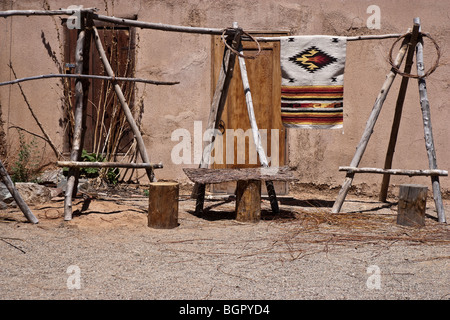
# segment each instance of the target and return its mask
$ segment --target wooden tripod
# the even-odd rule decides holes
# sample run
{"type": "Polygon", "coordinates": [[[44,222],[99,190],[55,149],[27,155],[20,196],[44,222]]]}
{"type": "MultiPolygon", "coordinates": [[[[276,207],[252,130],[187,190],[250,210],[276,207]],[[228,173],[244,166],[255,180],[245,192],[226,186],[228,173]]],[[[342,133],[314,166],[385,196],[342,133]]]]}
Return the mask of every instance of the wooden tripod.
{"type": "MultiPolygon", "coordinates": [[[[223,57],[223,61],[218,81],[215,90],[208,122],[208,129],[218,129],[219,123],[225,106],[228,90],[233,74],[236,57],[238,54],[238,58],[245,95],[248,114],[251,126],[254,141],[261,165],[265,168],[269,167],[268,161],[261,143],[261,139],[259,134],[254,112],[252,98],[246,68],[241,41],[242,31],[235,22],[233,27],[236,31],[233,38],[228,36],[227,43],[223,57]]],[[[202,213],[205,194],[205,184],[196,183],[192,195],[197,199],[196,206],[196,214],[202,213]]],[[[275,214],[279,212],[278,204],[275,189],[272,181],[266,180],[265,182],[272,210],[275,214]]],[[[215,136],[213,135],[209,144],[205,147],[199,168],[207,168],[209,164],[215,136]]]]}
{"type": "Polygon", "coordinates": [[[399,128],[403,105],[409,78],[403,76],[398,96],[390,139],[385,161],[384,169],[372,168],[357,168],[360,162],[374,128],[377,119],[390,88],[396,75],[396,71],[393,67],[387,76],[380,93],[377,98],[354,156],[349,167],[340,167],[339,170],[347,172],[345,180],[342,186],[332,209],[332,213],[338,213],[341,209],[346,196],[351,186],[355,173],[379,173],[383,174],[383,180],[379,199],[385,203],[389,184],[390,175],[395,174],[412,176],[425,175],[431,176],[433,192],[439,222],[445,222],[445,216],[440,189],[439,176],[448,176],[448,171],[437,170],[436,156],[433,139],[429,104],[424,76],[423,49],[423,40],[420,31],[420,18],[414,18],[414,25],[409,37],[405,37],[394,63],[397,68],[400,66],[406,53],[406,59],[404,73],[409,74],[412,68],[414,52],[416,51],[416,57],[420,99],[425,137],[425,141],[429,162],[430,170],[411,170],[391,169],[392,161],[399,128]]]}

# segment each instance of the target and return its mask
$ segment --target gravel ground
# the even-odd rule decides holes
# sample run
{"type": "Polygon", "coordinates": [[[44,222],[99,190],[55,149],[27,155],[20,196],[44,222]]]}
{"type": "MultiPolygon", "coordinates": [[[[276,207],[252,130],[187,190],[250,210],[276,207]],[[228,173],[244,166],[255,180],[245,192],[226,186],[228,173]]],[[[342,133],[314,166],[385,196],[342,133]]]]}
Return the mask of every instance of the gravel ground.
{"type": "MultiPolygon", "coordinates": [[[[147,227],[148,200],[142,196],[106,195],[92,201],[88,208],[69,222],[63,222],[63,202],[60,198],[46,204],[30,206],[40,221],[37,225],[28,224],[19,209],[8,209],[0,213],[0,298],[5,299],[167,299],[171,300],[238,299],[296,300],[301,299],[445,299],[450,299],[449,254],[450,233],[448,225],[436,223],[432,200],[428,202],[426,226],[422,228],[396,226],[396,203],[382,204],[374,199],[348,196],[343,208],[343,214],[333,215],[328,214],[334,198],[318,194],[280,197],[282,213],[277,216],[271,215],[269,201],[262,200],[263,219],[257,224],[239,223],[233,219],[234,201],[206,201],[205,206],[211,211],[200,218],[192,214],[195,204],[185,193],[180,196],[179,227],[169,230],[160,230],[147,227]]],[[[445,206],[449,221],[450,202],[446,199],[445,206]]],[[[79,210],[84,203],[78,198],[75,203],[79,210]]]]}

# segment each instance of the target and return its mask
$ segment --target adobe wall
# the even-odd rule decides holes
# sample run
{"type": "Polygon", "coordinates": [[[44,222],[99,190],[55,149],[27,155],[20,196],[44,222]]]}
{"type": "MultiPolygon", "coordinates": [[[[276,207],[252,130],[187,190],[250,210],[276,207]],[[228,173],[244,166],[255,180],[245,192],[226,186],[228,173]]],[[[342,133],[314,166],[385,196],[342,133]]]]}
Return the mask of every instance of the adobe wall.
{"type": "MultiPolygon", "coordinates": [[[[438,166],[444,170],[450,170],[449,126],[450,74],[448,42],[450,44],[449,1],[398,0],[354,1],[281,0],[277,1],[203,1],[187,0],[135,1],[107,1],[107,11],[104,1],[77,1],[87,7],[95,6],[100,9],[100,13],[118,16],[137,15],[139,20],[169,24],[221,28],[230,27],[235,20],[246,30],[289,30],[293,35],[314,34],[352,35],[402,33],[412,26],[413,17],[421,17],[423,31],[430,33],[442,49],[441,66],[427,80],[438,166]],[[372,3],[381,9],[381,29],[369,30],[365,24],[370,15],[366,10],[372,3]]],[[[184,34],[151,30],[138,30],[138,45],[136,77],[181,82],[175,86],[137,86],[137,97],[143,99],[142,133],[152,162],[163,161],[164,169],[156,172],[158,179],[175,179],[181,182],[188,182],[182,170],[183,166],[193,167],[197,165],[174,165],[171,160],[171,150],[179,141],[171,141],[171,133],[177,128],[186,128],[193,135],[194,121],[202,121],[205,128],[211,100],[211,37],[207,35],[184,34]]],[[[389,70],[387,56],[394,39],[348,42],[344,102],[344,130],[288,130],[288,151],[289,165],[297,168],[302,183],[331,188],[340,187],[345,174],[338,171],[338,166],[349,165],[375,100],[389,70]]],[[[7,44],[0,47],[0,80],[8,80],[13,78],[7,65],[10,59],[19,77],[58,72],[55,63],[49,55],[49,48],[59,56],[60,50],[56,29],[58,18],[42,17],[16,17],[0,20],[0,41],[7,44]]],[[[409,169],[428,169],[417,85],[414,79],[409,84],[393,167],[409,169]]],[[[56,79],[23,83],[27,97],[57,145],[62,147],[61,106],[61,90],[56,79]]],[[[391,89],[360,166],[382,167],[388,142],[394,109],[400,81],[398,76],[391,89]]],[[[14,146],[14,130],[7,128],[12,125],[21,126],[33,132],[39,132],[27,110],[17,86],[0,87],[0,102],[2,107],[3,127],[9,143],[14,146]]],[[[382,176],[358,174],[353,184],[366,193],[377,192],[382,176]]],[[[17,9],[42,9],[43,1],[0,1],[0,10],[17,9]]],[[[391,182],[396,185],[408,182],[429,184],[429,178],[410,178],[393,176],[391,182]]],[[[432,64],[435,54],[430,43],[425,42],[426,68],[432,64]]],[[[69,6],[73,1],[49,1],[51,9],[69,6]]],[[[450,180],[444,176],[441,180],[443,191],[450,192],[450,180]]],[[[43,150],[51,157],[49,146],[43,146],[43,150]]]]}

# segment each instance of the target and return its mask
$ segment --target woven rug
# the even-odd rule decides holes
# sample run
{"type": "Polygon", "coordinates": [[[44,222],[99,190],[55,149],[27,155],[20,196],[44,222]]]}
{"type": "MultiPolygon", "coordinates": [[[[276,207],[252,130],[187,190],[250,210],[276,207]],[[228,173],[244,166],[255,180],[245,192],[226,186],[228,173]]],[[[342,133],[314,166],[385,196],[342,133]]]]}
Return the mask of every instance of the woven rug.
{"type": "Polygon", "coordinates": [[[320,36],[296,36],[292,37],[282,37],[281,42],[281,70],[282,74],[281,93],[281,114],[283,126],[293,128],[324,129],[337,129],[343,127],[343,86],[346,51],[346,37],[320,36]]]}

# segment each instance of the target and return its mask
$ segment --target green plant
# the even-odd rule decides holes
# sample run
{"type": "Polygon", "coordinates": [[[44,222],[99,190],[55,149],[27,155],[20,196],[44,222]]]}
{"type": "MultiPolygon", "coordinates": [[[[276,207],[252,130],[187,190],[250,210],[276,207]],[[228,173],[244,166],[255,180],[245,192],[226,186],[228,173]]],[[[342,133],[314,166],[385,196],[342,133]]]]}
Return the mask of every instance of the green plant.
{"type": "Polygon", "coordinates": [[[38,169],[38,162],[35,156],[37,145],[35,139],[28,143],[25,140],[24,136],[22,132],[18,131],[19,137],[19,144],[18,157],[11,169],[12,171],[11,179],[15,182],[26,182],[33,181],[36,177],[38,169]]]}
{"type": "MultiPolygon", "coordinates": [[[[81,161],[86,162],[100,162],[104,161],[103,157],[94,153],[89,153],[85,150],[83,148],[81,157],[81,161]]],[[[99,176],[99,173],[100,169],[98,168],[81,168],[80,171],[80,175],[85,177],[88,178],[95,178],[99,176]]]]}
{"type": "MultiPolygon", "coordinates": [[[[80,176],[87,178],[99,178],[111,184],[117,184],[119,179],[120,173],[118,168],[80,168],[80,176]]],[[[93,153],[89,153],[83,149],[81,157],[81,161],[86,162],[101,162],[105,161],[105,157],[100,154],[93,153]]],[[[64,168],[63,170],[65,174],[68,172],[68,168],[64,168]]]]}

